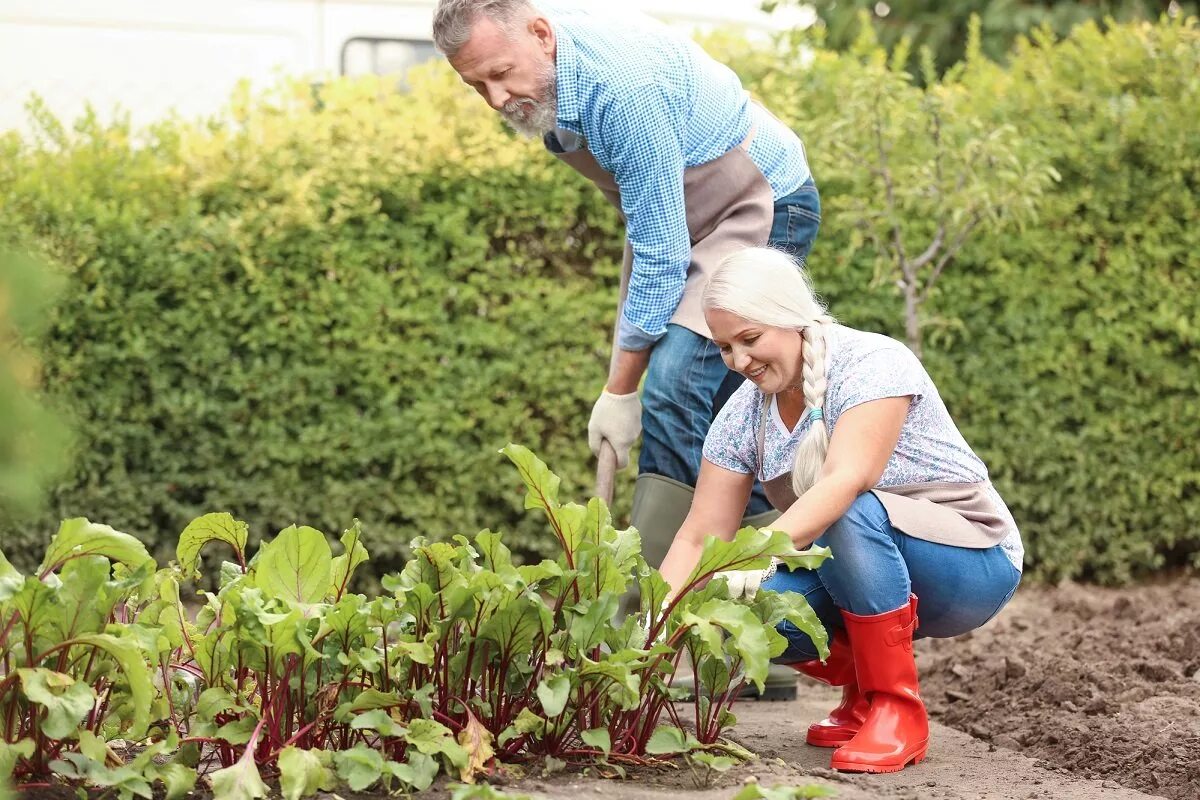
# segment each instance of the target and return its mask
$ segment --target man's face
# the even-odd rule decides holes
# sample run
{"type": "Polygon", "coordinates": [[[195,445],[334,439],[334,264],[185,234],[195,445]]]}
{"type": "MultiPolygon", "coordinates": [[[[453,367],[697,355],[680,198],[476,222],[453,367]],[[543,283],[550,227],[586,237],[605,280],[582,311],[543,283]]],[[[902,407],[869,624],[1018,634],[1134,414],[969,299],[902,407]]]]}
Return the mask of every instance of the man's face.
{"type": "Polygon", "coordinates": [[[538,136],[556,127],[557,105],[554,36],[548,21],[540,17],[532,19],[527,26],[516,31],[511,35],[487,17],[481,17],[474,22],[469,40],[449,61],[465,83],[475,89],[517,131],[528,136],[538,136]]]}

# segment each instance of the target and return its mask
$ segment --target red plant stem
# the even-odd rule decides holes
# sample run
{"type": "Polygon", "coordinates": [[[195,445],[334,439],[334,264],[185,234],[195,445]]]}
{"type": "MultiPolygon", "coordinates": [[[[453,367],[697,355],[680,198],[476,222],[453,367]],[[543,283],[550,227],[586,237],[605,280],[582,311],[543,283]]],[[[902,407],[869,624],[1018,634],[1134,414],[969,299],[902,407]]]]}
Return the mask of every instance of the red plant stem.
{"type": "Polygon", "coordinates": [[[277,749],[270,753],[266,760],[268,762],[273,761],[279,756],[283,749],[295,743],[298,739],[304,735],[318,723],[314,720],[306,725],[290,738],[282,743],[277,749]]]}
{"type": "Polygon", "coordinates": [[[381,622],[381,638],[383,646],[383,668],[384,672],[383,689],[385,693],[390,691],[390,679],[388,657],[387,626],[387,622],[381,622]]]}

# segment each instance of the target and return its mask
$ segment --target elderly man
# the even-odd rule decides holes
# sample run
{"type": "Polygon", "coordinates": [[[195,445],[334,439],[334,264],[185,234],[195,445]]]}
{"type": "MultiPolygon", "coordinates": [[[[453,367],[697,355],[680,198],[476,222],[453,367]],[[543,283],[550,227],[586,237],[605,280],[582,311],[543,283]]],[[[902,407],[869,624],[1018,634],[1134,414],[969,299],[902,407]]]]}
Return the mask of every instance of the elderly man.
{"type": "MultiPolygon", "coordinates": [[[[636,437],[643,436],[631,523],[641,532],[646,560],[659,565],[687,513],[700,466],[704,438],[716,412],[743,379],[727,369],[700,312],[700,296],[708,276],[725,254],[740,247],[771,244],[803,257],[809,252],[820,222],[819,200],[799,137],[748,97],[737,76],[687,39],[649,21],[639,25],[574,10],[535,7],[525,0],[440,0],[434,17],[433,42],[465,81],[518,132],[542,138],[548,150],[594,182],[623,214],[632,269],[618,337],[619,353],[589,422],[588,439],[594,453],[608,439],[624,468],[636,437]],[[641,402],[637,389],[644,373],[641,402]]],[[[747,524],[766,524],[774,515],[758,487],[747,511],[747,524]]],[[[779,689],[780,696],[794,695],[794,685],[779,689]]]]}

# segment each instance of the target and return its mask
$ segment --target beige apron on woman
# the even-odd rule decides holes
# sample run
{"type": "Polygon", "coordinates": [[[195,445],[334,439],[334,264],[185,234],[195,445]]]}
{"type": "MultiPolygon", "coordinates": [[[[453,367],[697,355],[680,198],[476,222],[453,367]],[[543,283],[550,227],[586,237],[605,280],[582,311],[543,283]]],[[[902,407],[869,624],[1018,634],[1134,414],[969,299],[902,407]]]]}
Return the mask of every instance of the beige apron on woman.
{"type": "MultiPolygon", "coordinates": [[[[884,507],[893,526],[904,533],[926,541],[975,549],[989,548],[999,543],[1008,532],[1005,521],[998,515],[987,493],[988,483],[927,482],[890,486],[871,490],[884,507]]],[[[775,478],[762,481],[766,497],[779,512],[785,511],[798,499],[792,488],[792,474],[791,470],[775,478]]],[[[770,414],[771,396],[764,396],[757,435],[758,476],[761,480],[764,473],[765,434],[770,414]]]]}
{"type": "MultiPolygon", "coordinates": [[[[670,322],[680,325],[706,338],[711,338],[701,307],[702,294],[707,281],[725,256],[745,247],[763,246],[768,243],[774,215],[774,200],[772,188],[747,152],[754,135],[753,128],[740,145],[709,162],[684,169],[683,177],[686,220],[691,244],[691,259],[682,298],[670,322]]],[[[599,165],[580,136],[580,147],[568,152],[551,152],[562,161],[593,182],[610,202],[620,211],[620,193],[614,176],[599,165]]]]}

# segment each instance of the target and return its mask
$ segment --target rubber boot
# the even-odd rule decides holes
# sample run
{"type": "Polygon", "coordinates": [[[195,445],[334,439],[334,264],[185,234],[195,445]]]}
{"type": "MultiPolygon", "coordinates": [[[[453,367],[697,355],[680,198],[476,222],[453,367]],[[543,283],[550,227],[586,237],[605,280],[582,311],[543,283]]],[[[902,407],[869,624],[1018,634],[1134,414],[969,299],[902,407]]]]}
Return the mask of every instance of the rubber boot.
{"type": "Polygon", "coordinates": [[[819,660],[794,663],[790,667],[824,684],[842,688],[842,699],[826,718],[809,726],[806,737],[807,744],[818,747],[839,747],[849,741],[859,730],[869,707],[865,697],[859,691],[852,652],[844,631],[838,630],[830,641],[828,659],[823,663],[819,660]]]}
{"type": "MultiPolygon", "coordinates": [[[[788,701],[796,699],[798,693],[797,682],[794,669],[791,665],[781,665],[772,663],[769,668],[762,693],[760,693],[755,685],[746,683],[739,694],[739,699],[758,699],[772,701],[788,701]]],[[[780,517],[780,512],[774,509],[743,517],[741,527],[751,526],[757,528],[768,526],[780,517]]]]}
{"type": "MultiPolygon", "coordinates": [[[[644,558],[651,567],[659,568],[666,556],[675,536],[689,513],[695,489],[683,483],[661,475],[645,473],[638,476],[636,480],[631,512],[631,526],[637,529],[641,538],[641,550],[644,558]]],[[[638,589],[635,584],[622,599],[621,609],[623,616],[637,612],[639,601],[638,589]]]]}
{"type": "Polygon", "coordinates": [[[876,615],[858,615],[842,610],[851,649],[860,691],[868,698],[869,710],[858,733],[847,743],[835,751],[830,766],[839,771],[878,773],[896,772],[908,765],[920,763],[926,756],[929,730],[926,708],[920,697],[912,640],[917,624],[917,598],[913,595],[907,604],[895,610],[876,615]]]}

